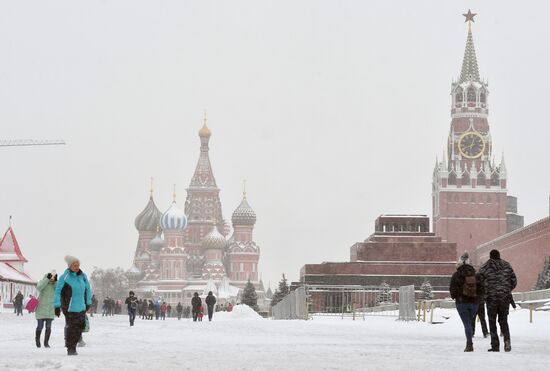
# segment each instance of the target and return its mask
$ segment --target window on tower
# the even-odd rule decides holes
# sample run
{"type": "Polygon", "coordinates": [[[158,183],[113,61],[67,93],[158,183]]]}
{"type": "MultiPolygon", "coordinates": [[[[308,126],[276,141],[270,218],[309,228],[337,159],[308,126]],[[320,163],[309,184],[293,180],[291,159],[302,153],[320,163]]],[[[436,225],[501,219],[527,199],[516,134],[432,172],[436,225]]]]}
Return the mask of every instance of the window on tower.
{"type": "Polygon", "coordinates": [[[454,171],[450,173],[448,179],[448,184],[451,185],[456,185],[457,183],[457,179],[456,174],[454,171]]]}
{"type": "Polygon", "coordinates": [[[467,100],[469,103],[472,102],[476,102],[476,93],[474,88],[473,87],[469,87],[467,91],[467,100]]]}
{"type": "Polygon", "coordinates": [[[456,91],[455,94],[455,101],[458,105],[459,104],[463,102],[463,93],[464,95],[463,89],[459,87],[456,91]]]}
{"type": "Polygon", "coordinates": [[[482,90],[480,93],[480,102],[482,103],[486,103],[486,94],[485,90],[482,90]]]}
{"type": "Polygon", "coordinates": [[[486,177],[484,173],[485,172],[480,172],[477,177],[477,185],[480,186],[484,186],[486,183],[486,177]]]}
{"type": "Polygon", "coordinates": [[[499,181],[499,176],[498,172],[494,171],[491,176],[491,186],[498,186],[500,182],[499,181]]]}

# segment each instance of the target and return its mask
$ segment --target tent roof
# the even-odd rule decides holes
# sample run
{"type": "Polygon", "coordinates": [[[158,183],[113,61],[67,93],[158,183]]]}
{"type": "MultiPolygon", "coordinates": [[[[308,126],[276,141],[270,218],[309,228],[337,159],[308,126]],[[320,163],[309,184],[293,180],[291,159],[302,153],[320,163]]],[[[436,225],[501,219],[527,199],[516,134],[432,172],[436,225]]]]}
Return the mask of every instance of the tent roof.
{"type": "Polygon", "coordinates": [[[22,254],[18,243],[14,233],[12,227],[10,226],[4,235],[0,243],[0,261],[14,261],[27,262],[27,260],[22,254]]]}

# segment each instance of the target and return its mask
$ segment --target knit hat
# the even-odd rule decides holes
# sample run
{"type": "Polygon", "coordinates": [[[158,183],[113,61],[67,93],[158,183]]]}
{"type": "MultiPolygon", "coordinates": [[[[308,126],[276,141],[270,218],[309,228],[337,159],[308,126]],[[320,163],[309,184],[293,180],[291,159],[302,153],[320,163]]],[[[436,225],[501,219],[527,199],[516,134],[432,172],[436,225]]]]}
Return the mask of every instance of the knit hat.
{"type": "Polygon", "coordinates": [[[73,256],[68,255],[64,258],[69,268],[73,263],[77,262],[79,262],[81,261],[77,258],[73,256]]]}
{"type": "Polygon", "coordinates": [[[498,250],[494,249],[490,251],[490,259],[500,259],[500,252],[498,250]]]}
{"type": "Polygon", "coordinates": [[[471,265],[468,252],[464,252],[460,258],[459,259],[456,265],[457,267],[457,268],[465,264],[470,265],[471,265]]]}

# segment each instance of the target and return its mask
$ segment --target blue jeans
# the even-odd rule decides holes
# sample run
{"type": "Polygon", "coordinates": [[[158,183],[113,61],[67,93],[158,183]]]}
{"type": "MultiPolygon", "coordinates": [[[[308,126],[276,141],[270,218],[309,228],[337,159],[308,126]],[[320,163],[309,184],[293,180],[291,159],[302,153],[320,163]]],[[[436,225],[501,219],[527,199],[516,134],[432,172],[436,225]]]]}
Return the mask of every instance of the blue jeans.
{"type": "Polygon", "coordinates": [[[128,309],[128,313],[129,317],[130,325],[133,326],[136,315],[136,309],[128,309]]]}
{"type": "Polygon", "coordinates": [[[456,303],[456,308],[459,314],[464,326],[467,343],[472,343],[472,339],[473,333],[472,328],[473,328],[472,324],[474,323],[476,315],[477,315],[478,303],[456,303]]]}
{"type": "Polygon", "coordinates": [[[46,331],[51,330],[52,319],[38,319],[37,322],[37,326],[36,330],[38,331],[42,331],[45,323],[46,327],[46,331]]]}

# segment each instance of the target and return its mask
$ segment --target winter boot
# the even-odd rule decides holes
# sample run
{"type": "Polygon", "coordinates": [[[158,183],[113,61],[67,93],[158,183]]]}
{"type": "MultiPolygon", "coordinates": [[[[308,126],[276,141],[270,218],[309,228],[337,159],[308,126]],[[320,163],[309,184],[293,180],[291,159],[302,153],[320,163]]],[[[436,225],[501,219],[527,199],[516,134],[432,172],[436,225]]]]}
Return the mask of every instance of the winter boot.
{"type": "Polygon", "coordinates": [[[37,348],[40,348],[41,346],[40,339],[42,330],[36,330],[35,339],[36,344],[37,348]]]}
{"type": "Polygon", "coordinates": [[[72,347],[71,348],[67,348],[67,355],[71,356],[76,355],[78,355],[76,351],[76,348],[72,347]]]}
{"type": "Polygon", "coordinates": [[[464,352],[472,352],[474,351],[473,347],[473,343],[467,342],[466,347],[464,350],[464,352]]]}
{"type": "Polygon", "coordinates": [[[83,337],[81,337],[78,342],[77,345],[79,347],[85,347],[86,345],[86,344],[82,338],[83,337]]]}
{"type": "Polygon", "coordinates": [[[44,347],[46,348],[50,348],[49,344],[49,340],[51,332],[51,329],[46,329],[45,334],[44,343],[44,347]]]}
{"type": "Polygon", "coordinates": [[[505,340],[504,344],[504,348],[505,352],[510,352],[511,350],[511,344],[510,340],[505,340]]]}

